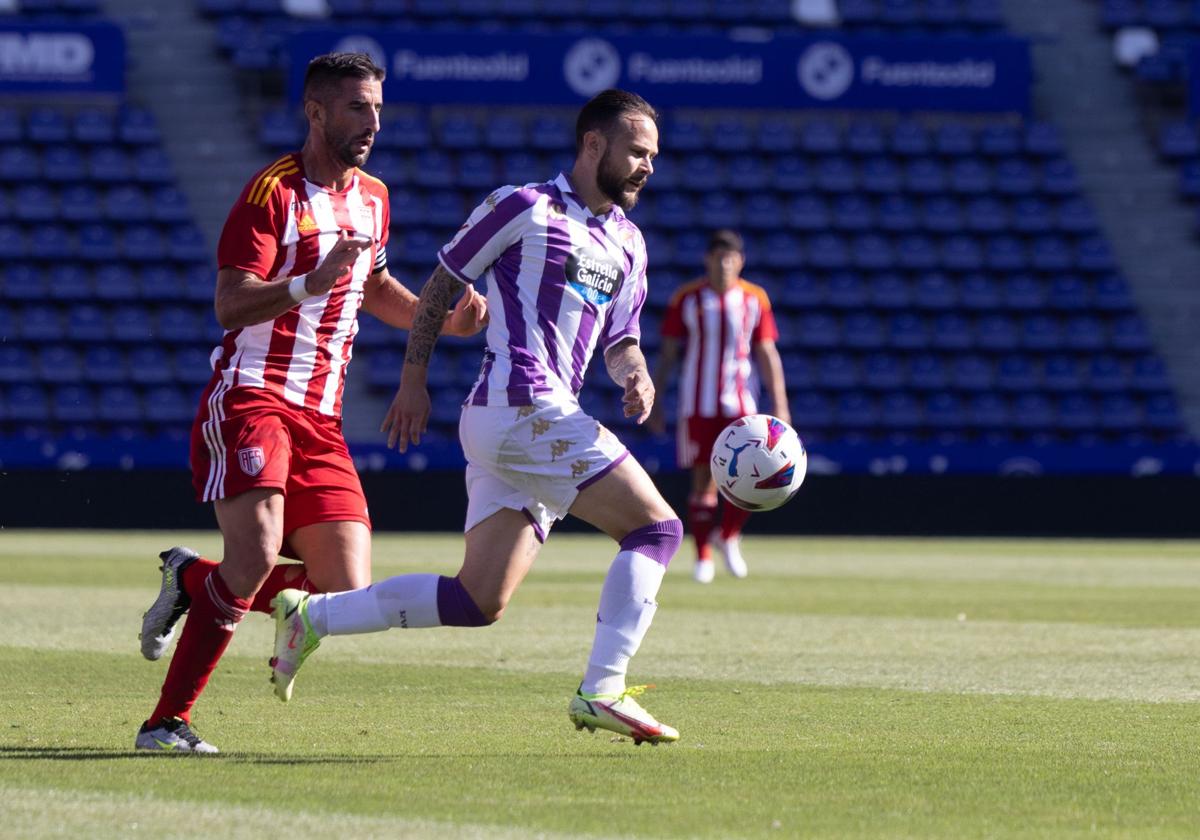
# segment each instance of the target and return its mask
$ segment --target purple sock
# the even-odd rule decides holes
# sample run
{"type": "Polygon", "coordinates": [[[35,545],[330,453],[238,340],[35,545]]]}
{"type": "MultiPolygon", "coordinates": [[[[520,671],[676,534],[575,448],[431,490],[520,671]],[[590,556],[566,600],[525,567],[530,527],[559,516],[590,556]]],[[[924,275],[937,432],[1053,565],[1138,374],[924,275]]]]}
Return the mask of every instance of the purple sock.
{"type": "Polygon", "coordinates": [[[656,523],[636,529],[625,536],[619,543],[621,551],[635,551],[652,559],[666,567],[679,548],[683,538],[683,526],[679,518],[656,523]]]}
{"type": "Polygon", "coordinates": [[[441,625],[469,627],[487,626],[492,623],[482,613],[462,584],[458,577],[439,576],[437,590],[437,605],[441,625]]]}

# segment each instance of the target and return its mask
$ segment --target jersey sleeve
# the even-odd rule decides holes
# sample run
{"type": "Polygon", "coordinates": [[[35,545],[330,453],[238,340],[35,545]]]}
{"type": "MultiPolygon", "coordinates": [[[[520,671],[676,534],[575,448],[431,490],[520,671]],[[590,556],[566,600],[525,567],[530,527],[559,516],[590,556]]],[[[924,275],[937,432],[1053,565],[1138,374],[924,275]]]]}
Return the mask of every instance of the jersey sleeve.
{"type": "Polygon", "coordinates": [[[686,337],[687,330],[682,318],[682,307],[684,295],[676,292],[671,298],[665,311],[660,330],[663,337],[682,339],[686,337]]]}
{"type": "Polygon", "coordinates": [[[260,182],[256,178],[243,191],[227,218],[218,246],[218,267],[244,270],[270,280],[270,274],[277,258],[284,219],[278,189],[262,199],[255,201],[250,192],[258,187],[260,182]]]}
{"type": "Polygon", "coordinates": [[[530,189],[509,186],[498,189],[477,206],[452,239],[438,253],[439,262],[452,274],[465,283],[473,283],[512,245],[519,240],[540,194],[530,189]]]}
{"type": "Polygon", "coordinates": [[[640,325],[640,317],[647,295],[647,256],[644,242],[639,231],[635,240],[635,253],[630,277],[622,286],[608,313],[600,339],[601,346],[605,352],[622,339],[631,338],[640,343],[641,334],[640,325]]]}
{"type": "Polygon", "coordinates": [[[751,335],[751,344],[757,344],[777,341],[779,336],[776,322],[770,301],[766,293],[762,291],[757,295],[760,309],[759,316],[751,335]]]}

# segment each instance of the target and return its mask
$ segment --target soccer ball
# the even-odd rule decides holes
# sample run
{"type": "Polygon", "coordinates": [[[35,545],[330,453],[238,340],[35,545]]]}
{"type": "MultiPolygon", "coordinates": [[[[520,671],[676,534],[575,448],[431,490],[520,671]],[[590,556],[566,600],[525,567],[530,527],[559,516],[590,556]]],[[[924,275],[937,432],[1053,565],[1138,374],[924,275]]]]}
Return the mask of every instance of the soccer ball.
{"type": "Polygon", "coordinates": [[[756,414],[738,419],[729,424],[716,439],[710,461],[711,470],[721,496],[736,506],[749,511],[765,511],[780,507],[798,491],[806,475],[807,456],[800,438],[790,425],[772,415],[756,414]]]}

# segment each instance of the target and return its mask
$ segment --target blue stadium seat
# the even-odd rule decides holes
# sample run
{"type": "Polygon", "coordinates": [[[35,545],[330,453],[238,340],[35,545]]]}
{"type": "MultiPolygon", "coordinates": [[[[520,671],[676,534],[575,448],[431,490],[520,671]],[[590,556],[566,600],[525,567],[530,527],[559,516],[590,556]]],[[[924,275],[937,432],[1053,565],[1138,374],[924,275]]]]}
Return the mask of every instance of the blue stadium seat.
{"type": "Polygon", "coordinates": [[[831,349],[841,345],[841,336],[840,325],[836,318],[824,313],[811,312],[803,314],[797,319],[795,330],[796,344],[802,347],[820,349],[831,349]]]}
{"type": "MultiPolygon", "coordinates": [[[[964,208],[965,225],[968,230],[977,233],[997,233],[1007,230],[1010,226],[1010,218],[1008,209],[1004,202],[990,196],[980,196],[967,201],[964,208]]],[[[1018,214],[1014,212],[1014,218],[1018,218],[1018,214]]]]}
{"type": "MultiPolygon", "coordinates": [[[[788,274],[778,301],[780,311],[804,311],[825,305],[826,295],[825,285],[810,273],[803,272],[788,274]]],[[[781,329],[781,341],[786,340],[790,337],[781,329]]]]}
{"type": "MultiPolygon", "coordinates": [[[[724,224],[747,228],[752,231],[777,230],[785,212],[785,206],[778,196],[768,193],[753,193],[746,197],[742,205],[741,213],[731,212],[724,224]],[[736,221],[740,214],[741,222],[736,221]]],[[[702,218],[704,218],[704,210],[702,205],[702,218]]]]}
{"type": "Polygon", "coordinates": [[[909,312],[900,312],[890,318],[888,327],[889,341],[890,346],[903,350],[922,349],[930,346],[930,328],[923,318],[909,312]]]}
{"type": "Polygon", "coordinates": [[[1058,354],[1046,357],[1042,377],[1042,387],[1048,391],[1059,392],[1075,392],[1083,389],[1084,379],[1082,364],[1078,357],[1058,354]]]}
{"type": "Polygon", "coordinates": [[[791,399],[792,419],[795,426],[806,431],[813,430],[826,430],[834,424],[834,407],[832,401],[827,397],[815,391],[805,391],[791,399]]]}
{"type": "Polygon", "coordinates": [[[72,146],[55,146],[46,148],[42,155],[43,178],[49,182],[59,184],[76,182],[82,180],[87,174],[86,158],[72,146]]]}
{"type": "Polygon", "coordinates": [[[842,237],[832,234],[818,234],[808,238],[807,257],[808,264],[818,269],[835,270],[846,268],[849,264],[849,255],[846,243],[842,237]]]}
{"type": "Polygon", "coordinates": [[[860,175],[861,187],[867,193],[877,195],[889,195],[901,191],[903,183],[903,171],[893,159],[881,157],[873,157],[863,161],[860,175]]]}
{"type": "MultiPolygon", "coordinates": [[[[0,383],[6,384],[27,382],[31,377],[31,373],[34,369],[36,360],[33,352],[28,346],[10,342],[0,343],[0,383]]],[[[6,331],[6,335],[12,334],[6,331]]]]}
{"type": "Polygon", "coordinates": [[[50,419],[50,408],[49,399],[46,391],[42,386],[35,384],[17,384],[9,389],[6,396],[7,413],[9,420],[16,422],[35,423],[44,423],[50,419]]]}
{"type": "Polygon", "coordinates": [[[1097,236],[1084,238],[1078,241],[1075,258],[1075,263],[1081,270],[1089,272],[1110,272],[1116,269],[1115,261],[1107,241],[1101,237],[1097,236]]]}
{"type": "Polygon", "coordinates": [[[134,347],[129,353],[128,360],[130,375],[130,381],[139,385],[155,385],[171,383],[174,379],[174,372],[170,356],[164,353],[160,345],[146,344],[141,346],[134,347]]]}
{"type": "Polygon", "coordinates": [[[1004,124],[994,124],[983,127],[979,135],[979,151],[986,156],[1001,158],[1018,156],[1022,149],[1022,137],[1015,126],[1004,124]]]}
{"type": "MultiPolygon", "coordinates": [[[[87,164],[87,175],[92,181],[100,183],[121,184],[127,183],[132,179],[133,168],[130,156],[120,149],[115,147],[103,146],[93,150],[88,157],[87,164]]],[[[47,160],[47,166],[51,165],[47,160]]]]}
{"type": "Polygon", "coordinates": [[[65,143],[70,140],[70,126],[64,114],[59,110],[48,108],[37,108],[30,111],[26,120],[25,133],[30,141],[42,145],[65,143]]]}
{"type": "Polygon", "coordinates": [[[883,231],[894,233],[899,233],[913,231],[918,227],[920,207],[905,195],[892,195],[881,198],[877,208],[875,224],[883,231]]]}
{"type": "Polygon", "coordinates": [[[154,423],[165,424],[179,424],[190,423],[195,415],[196,407],[195,402],[186,395],[182,389],[175,386],[160,386],[151,389],[145,393],[144,412],[147,420],[154,423]]]}
{"type": "Polygon", "coordinates": [[[59,261],[73,259],[80,256],[76,246],[76,241],[67,227],[56,224],[43,224],[31,228],[28,240],[28,254],[30,259],[37,261],[59,261]]]}
{"type": "Polygon", "coordinates": [[[1072,349],[1096,351],[1105,347],[1109,340],[1103,323],[1096,317],[1089,315],[1076,315],[1067,319],[1065,324],[1063,340],[1064,346],[1072,349]]]}
{"type": "Polygon", "coordinates": [[[804,192],[813,188],[813,173],[806,161],[798,156],[787,155],[775,159],[773,166],[772,179],[776,189],[788,193],[804,192]]]}
{"type": "MultiPolygon", "coordinates": [[[[0,299],[10,303],[18,301],[43,302],[51,295],[48,286],[48,275],[39,267],[26,263],[0,264],[0,299]]],[[[0,332],[1,337],[9,334],[6,330],[0,332]]],[[[0,308],[0,312],[8,313],[7,309],[0,308]]]]}
{"type": "Polygon", "coordinates": [[[1087,202],[1080,199],[1069,199],[1060,204],[1057,210],[1057,228],[1061,231],[1073,234],[1093,234],[1099,229],[1099,223],[1093,210],[1087,202]]]}
{"type": "Polygon", "coordinates": [[[940,272],[923,272],[916,280],[912,289],[912,302],[915,307],[926,310],[948,310],[956,308],[958,304],[958,290],[956,284],[946,275],[940,272]]]}
{"type": "Polygon", "coordinates": [[[219,336],[214,334],[212,324],[209,320],[199,317],[195,308],[181,306],[166,306],[158,312],[156,325],[152,323],[151,330],[152,334],[173,344],[202,342],[203,343],[214,342],[219,336]]]}
{"type": "Polygon", "coordinates": [[[424,208],[425,212],[425,223],[443,227],[452,230],[458,228],[465,220],[469,211],[465,208],[458,192],[452,191],[441,191],[430,193],[424,208]]]}
{"type": "Polygon", "coordinates": [[[1130,432],[1142,429],[1145,425],[1145,418],[1141,402],[1125,393],[1117,393],[1104,396],[1100,401],[1099,414],[1099,423],[1102,428],[1109,431],[1124,432],[1130,432]]]}
{"type": "Polygon", "coordinates": [[[1042,236],[1034,240],[1030,254],[1030,263],[1033,268],[1042,272],[1058,272],[1067,271],[1073,268],[1075,263],[1075,255],[1068,240],[1057,236],[1042,236]]]}
{"type": "Polygon", "coordinates": [[[1018,346],[1020,341],[1020,332],[1014,320],[1006,315],[992,314],[982,316],[977,319],[975,339],[979,347],[990,351],[1003,352],[1015,350],[1018,346]]]}
{"type": "Polygon", "coordinates": [[[1041,158],[1061,156],[1065,150],[1057,128],[1051,124],[1043,122],[1031,122],[1026,124],[1024,136],[1024,146],[1026,154],[1041,158]]]}
{"type": "MultiPolygon", "coordinates": [[[[1029,356],[1011,354],[1005,356],[999,360],[996,370],[996,387],[1003,391],[1020,393],[1034,390],[1041,386],[1042,382],[1037,368],[1029,356]]],[[[1060,390],[1074,390],[1068,387],[1060,390]]]]}
{"type": "Polygon", "coordinates": [[[71,139],[78,143],[86,145],[102,145],[114,143],[116,137],[115,125],[111,114],[106,111],[94,108],[86,108],[77,112],[71,126],[71,139]]]}
{"type": "Polygon", "coordinates": [[[1031,165],[1022,160],[1017,159],[1001,160],[996,166],[994,183],[996,191],[1003,195],[1016,196],[1024,196],[1036,193],[1038,186],[1037,173],[1031,165]]]}
{"type": "Polygon", "coordinates": [[[90,387],[78,385],[66,385],[55,388],[52,393],[51,404],[51,414],[54,419],[60,422],[71,423],[90,423],[95,421],[97,417],[97,408],[94,395],[90,387]]]}
{"type": "Polygon", "coordinates": [[[906,371],[895,355],[888,353],[874,353],[865,357],[862,363],[862,386],[872,390],[891,391],[904,387],[907,379],[906,371]]]}
{"type": "Polygon", "coordinates": [[[171,186],[161,186],[151,192],[151,216],[155,222],[162,223],[191,221],[192,215],[185,196],[181,191],[171,186]]]}
{"type": "MultiPolygon", "coordinates": [[[[727,179],[729,188],[741,192],[753,192],[771,188],[771,170],[766,160],[760,156],[740,155],[730,160],[727,169],[727,179]]],[[[660,177],[663,168],[656,160],[654,177],[656,188],[661,188],[663,181],[660,177]]],[[[671,168],[669,164],[664,168],[669,172],[671,168]]]]}
{"type": "Polygon", "coordinates": [[[906,392],[895,392],[883,395],[880,400],[880,426],[895,430],[911,430],[916,429],[924,425],[924,417],[920,402],[911,394],[906,392]]]}
{"type": "Polygon", "coordinates": [[[59,190],[59,216],[63,221],[81,223],[88,223],[97,221],[97,208],[101,205],[102,201],[99,191],[93,186],[87,183],[65,186],[59,190]]]}
{"type": "Polygon", "coordinates": [[[908,192],[918,195],[940,195],[945,193],[947,189],[947,180],[946,169],[939,161],[928,158],[915,158],[906,165],[906,188],[908,192]]]}
{"type": "Polygon", "coordinates": [[[28,223],[47,222],[57,219],[58,215],[58,198],[55,192],[44,185],[34,183],[20,186],[13,192],[13,218],[19,221],[28,223]]]}
{"type": "Polygon", "coordinates": [[[1130,379],[1128,370],[1118,358],[1109,354],[1102,353],[1092,357],[1088,366],[1088,386],[1093,391],[1108,393],[1126,392],[1129,388],[1130,379]]]}
{"type": "Polygon", "coordinates": [[[835,156],[820,158],[813,170],[813,182],[817,189],[830,193],[848,193],[856,191],[859,187],[858,172],[853,162],[847,158],[835,156]]]}
{"type": "Polygon", "coordinates": [[[839,128],[834,122],[822,119],[813,119],[805,124],[800,131],[799,140],[800,149],[807,153],[815,155],[836,155],[842,148],[842,142],[839,128]]]}
{"type": "Polygon", "coordinates": [[[1072,164],[1062,158],[1049,160],[1042,168],[1041,189],[1043,193],[1059,196],[1072,196],[1079,193],[1079,186],[1077,174],[1072,164]]]}
{"type": "Polygon", "coordinates": [[[919,157],[927,154],[932,150],[929,135],[925,128],[916,121],[904,119],[896,123],[892,130],[890,141],[890,148],[893,153],[902,157],[919,157]]]}
{"type": "MultiPolygon", "coordinates": [[[[873,207],[870,201],[856,194],[838,195],[832,202],[832,227],[838,231],[855,232],[864,232],[875,228],[873,207]]],[[[821,202],[820,198],[813,198],[814,201],[821,202]]]]}
{"type": "Polygon", "coordinates": [[[943,196],[932,196],[924,201],[921,210],[922,227],[931,232],[942,234],[952,234],[961,232],[964,228],[964,221],[962,207],[955,198],[943,196]]]}
{"type": "Polygon", "coordinates": [[[1051,429],[1056,425],[1057,415],[1053,405],[1043,394],[1033,393],[1024,393],[1016,396],[1012,405],[1012,424],[1021,429],[1034,431],[1051,429]]]}
{"type": "Polygon", "coordinates": [[[1021,323],[1020,345],[1026,349],[1040,351],[1050,351],[1059,349],[1062,345],[1061,326],[1057,318],[1044,314],[1033,314],[1024,318],[1021,323]]]}
{"type": "Polygon", "coordinates": [[[261,118],[259,126],[259,143],[278,153],[299,148],[303,143],[305,135],[305,128],[292,109],[280,109],[265,112],[261,118]]]}
{"type": "Polygon", "coordinates": [[[574,126],[573,122],[563,117],[555,117],[547,115],[542,115],[534,119],[530,126],[530,146],[535,149],[547,151],[560,151],[574,147],[574,126]]]}
{"type": "Polygon", "coordinates": [[[880,424],[881,416],[879,407],[872,396],[863,392],[851,391],[841,395],[838,400],[835,413],[837,426],[842,429],[873,430],[880,424]]]}
{"type": "Polygon", "coordinates": [[[707,192],[724,188],[725,181],[723,168],[717,158],[711,155],[702,153],[688,155],[683,161],[679,168],[680,187],[692,191],[707,192]]]}
{"type": "Polygon", "coordinates": [[[138,285],[141,299],[149,301],[176,301],[183,295],[184,291],[183,283],[177,271],[172,267],[157,265],[151,265],[143,268],[141,272],[138,285]]]}
{"type": "Polygon", "coordinates": [[[138,225],[126,228],[124,234],[121,247],[124,258],[132,262],[141,263],[160,262],[166,259],[168,254],[167,247],[160,232],[156,227],[147,225],[138,225]]]}
{"type": "Polygon", "coordinates": [[[847,129],[844,143],[846,150],[856,155],[865,156],[875,156],[883,154],[887,149],[887,137],[881,126],[877,122],[868,120],[856,120],[847,129]]]}
{"type": "Polygon", "coordinates": [[[894,273],[883,273],[875,276],[868,288],[868,301],[871,306],[883,310],[906,310],[913,302],[913,293],[911,287],[903,277],[894,273]]]}
{"type": "Polygon", "coordinates": [[[94,384],[109,384],[124,383],[128,381],[129,375],[125,354],[121,350],[102,344],[86,346],[83,354],[82,367],[83,379],[94,384]]]}
{"type": "Polygon", "coordinates": [[[1087,394],[1066,394],[1058,400],[1056,425],[1061,429],[1076,432],[1094,429],[1098,426],[1099,419],[1097,415],[1095,402],[1087,394]]]}
{"type": "Polygon", "coordinates": [[[1077,275],[1071,274],[1063,274],[1055,277],[1050,284],[1048,295],[1048,305],[1053,309],[1060,311],[1079,311],[1092,309],[1092,288],[1077,275]]]}
{"type": "Polygon", "coordinates": [[[786,216],[788,226],[795,230],[816,232],[828,230],[830,224],[830,214],[828,205],[825,199],[818,195],[807,193],[800,193],[790,200],[786,216]]]}
{"type": "Polygon", "coordinates": [[[158,145],[161,141],[161,135],[152,112],[146,108],[127,107],[119,113],[117,131],[120,142],[128,145],[141,146],[158,145]]]}
{"type": "Polygon", "coordinates": [[[704,194],[699,201],[698,214],[700,225],[707,228],[717,228],[726,226],[740,228],[744,223],[742,216],[740,204],[734,196],[725,192],[715,191],[704,194]]]}
{"type": "Polygon", "coordinates": [[[853,357],[843,352],[821,354],[817,361],[816,370],[817,381],[821,383],[822,388],[833,390],[846,390],[858,388],[860,380],[857,365],[853,357]]]}
{"type": "Polygon", "coordinates": [[[50,290],[50,297],[58,301],[80,301],[101,296],[102,289],[94,288],[90,274],[81,266],[69,261],[50,263],[46,277],[50,290]]]}
{"type": "Polygon", "coordinates": [[[966,236],[950,236],[942,242],[941,264],[944,268],[955,271],[969,272],[981,269],[984,265],[982,250],[978,241],[972,237],[966,236]]]}
{"type": "Polygon", "coordinates": [[[836,309],[859,310],[865,306],[867,299],[867,285],[860,274],[856,272],[840,272],[829,275],[825,288],[825,304],[836,309]]]}
{"type": "Polygon", "coordinates": [[[856,312],[846,316],[843,325],[843,340],[846,347],[858,350],[878,350],[885,346],[887,338],[885,326],[881,318],[873,313],[867,312],[856,312]]]}
{"type": "Polygon", "coordinates": [[[19,112],[14,108],[6,106],[0,106],[0,146],[7,144],[15,148],[24,138],[24,132],[21,118],[19,112]]]}
{"type": "Polygon", "coordinates": [[[998,394],[990,393],[979,393],[971,396],[966,407],[966,424],[975,430],[988,430],[1007,429],[1011,424],[1011,412],[1008,400],[998,394]]]}
{"type": "Polygon", "coordinates": [[[854,266],[861,269],[876,271],[885,271],[891,269],[895,262],[895,256],[890,241],[885,237],[874,234],[868,234],[855,237],[851,245],[851,260],[854,266]]]}
{"type": "Polygon", "coordinates": [[[451,113],[444,118],[436,128],[435,133],[437,142],[442,148],[455,149],[476,149],[482,144],[482,135],[478,124],[475,119],[468,115],[460,113],[451,113]]]}
{"type": "MultiPolygon", "coordinates": [[[[86,287],[95,290],[96,299],[118,302],[137,300],[142,294],[136,271],[132,271],[128,265],[120,264],[97,265],[94,282],[87,282],[89,277],[83,276],[86,287]]],[[[79,273],[83,274],[82,268],[79,273]]]]}
{"type": "MultiPolygon", "coordinates": [[[[977,158],[961,158],[952,163],[949,170],[949,186],[951,191],[960,195],[982,195],[992,190],[993,186],[993,173],[991,168],[988,164],[977,158]]],[[[999,169],[996,176],[999,181],[999,169]]]]}
{"type": "Polygon", "coordinates": [[[60,310],[56,307],[40,304],[33,304],[14,310],[14,334],[29,342],[57,342],[65,338],[60,310]]]}
{"type": "Polygon", "coordinates": [[[717,151],[726,154],[749,152],[754,147],[754,138],[748,125],[744,120],[732,118],[720,118],[713,124],[711,135],[711,147],[717,151]]]}
{"type": "Polygon", "coordinates": [[[110,324],[107,310],[93,305],[79,305],[71,308],[67,314],[66,337],[72,340],[86,343],[106,341],[110,338],[110,324]]]}
{"type": "Polygon", "coordinates": [[[976,340],[971,323],[966,317],[954,312],[945,312],[934,317],[931,329],[931,346],[944,350],[965,350],[975,346],[976,340]]]}
{"type": "Polygon", "coordinates": [[[1009,275],[1003,289],[1003,303],[1006,308],[1017,310],[1040,310],[1046,306],[1046,292],[1042,284],[1033,277],[1026,274],[1009,275]]]}
{"type": "MultiPolygon", "coordinates": [[[[131,162],[133,176],[138,182],[146,184],[162,185],[171,183],[174,179],[174,174],[170,161],[165,152],[158,148],[152,147],[145,147],[136,151],[131,162]]],[[[120,180],[113,177],[111,180],[120,180]]]]}
{"type": "Polygon", "coordinates": [[[194,346],[179,349],[175,352],[172,365],[174,381],[189,388],[201,387],[207,383],[212,376],[212,370],[210,356],[212,350],[202,347],[194,346]]]}
{"type": "Polygon", "coordinates": [[[433,143],[432,130],[426,117],[418,113],[409,113],[390,120],[381,127],[379,138],[384,148],[391,149],[419,150],[429,148],[433,143]]]}
{"type": "Polygon", "coordinates": [[[107,191],[103,204],[104,217],[111,221],[125,223],[135,223],[148,221],[151,217],[150,205],[145,194],[141,189],[131,186],[118,186],[107,191]]]}
{"type": "MultiPolygon", "coordinates": [[[[117,342],[139,343],[155,341],[161,337],[156,331],[154,322],[147,308],[139,305],[124,305],[112,309],[112,338],[117,342]]],[[[161,338],[174,342],[179,339],[170,333],[162,333],[161,338]]]]}
{"type": "Polygon", "coordinates": [[[41,158],[37,152],[25,147],[11,146],[0,148],[0,181],[23,183],[42,177],[43,169],[41,158]]]}
{"type": "Polygon", "coordinates": [[[952,429],[959,429],[965,426],[967,422],[967,415],[961,399],[955,394],[947,392],[938,392],[929,395],[925,403],[925,425],[937,430],[952,429]]]}
{"type": "Polygon", "coordinates": [[[977,151],[976,147],[975,136],[969,127],[962,123],[956,122],[948,122],[939,127],[934,134],[933,143],[934,150],[940,155],[948,157],[966,157],[973,156],[977,151]]]}
{"type": "MultiPolygon", "coordinates": [[[[800,267],[803,263],[804,257],[804,246],[801,237],[783,230],[777,230],[765,237],[761,251],[763,255],[758,261],[767,267],[776,270],[790,271],[800,267]]],[[[697,253],[696,249],[680,250],[680,253],[697,253]]]]}
{"type": "Polygon", "coordinates": [[[501,113],[493,116],[486,120],[483,129],[483,142],[489,148],[502,151],[509,151],[523,149],[528,145],[528,137],[523,120],[514,115],[501,113]]]}
{"type": "Polygon", "coordinates": [[[1112,347],[1120,350],[1134,352],[1148,352],[1153,346],[1145,326],[1140,317],[1133,315],[1118,317],[1112,323],[1110,341],[1112,347]]]}
{"type": "Polygon", "coordinates": [[[755,146],[761,151],[777,154],[785,154],[795,152],[799,147],[798,135],[792,123],[781,118],[765,117],[759,124],[754,138],[755,146]]]}
{"type": "Polygon", "coordinates": [[[1023,242],[1019,238],[1008,236],[996,236],[987,240],[986,245],[985,261],[988,268],[995,272],[1010,272],[1023,270],[1028,267],[1029,259],[1023,242]]]}
{"type": "Polygon", "coordinates": [[[909,235],[901,238],[896,245],[896,263],[903,268],[913,270],[927,270],[937,268],[941,261],[941,257],[935,244],[929,237],[918,235],[909,235]]]}
{"type": "Polygon", "coordinates": [[[59,345],[53,345],[42,348],[38,354],[38,361],[36,369],[37,376],[41,381],[52,384],[72,384],[81,382],[84,378],[82,362],[78,352],[71,348],[59,345]]]}
{"type": "Polygon", "coordinates": [[[110,423],[138,423],[143,419],[142,402],[137,390],[124,384],[114,384],[100,388],[97,397],[97,415],[99,420],[110,423]]]}
{"type": "MultiPolygon", "coordinates": [[[[1165,432],[1176,432],[1183,428],[1183,420],[1176,401],[1173,394],[1156,394],[1147,398],[1145,404],[1145,413],[1146,425],[1155,430],[1165,432]]],[[[12,400],[10,396],[9,406],[11,415],[12,400]]]]}

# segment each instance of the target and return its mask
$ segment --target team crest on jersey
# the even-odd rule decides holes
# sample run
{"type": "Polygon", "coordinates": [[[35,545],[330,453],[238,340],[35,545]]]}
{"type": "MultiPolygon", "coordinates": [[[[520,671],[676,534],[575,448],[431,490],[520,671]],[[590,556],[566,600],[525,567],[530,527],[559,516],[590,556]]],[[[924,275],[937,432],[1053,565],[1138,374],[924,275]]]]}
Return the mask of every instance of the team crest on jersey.
{"type": "Polygon", "coordinates": [[[250,476],[257,476],[261,471],[265,465],[265,455],[262,447],[255,446],[239,449],[237,453],[239,465],[243,472],[250,476]]]}
{"type": "Polygon", "coordinates": [[[568,284],[586,299],[594,304],[601,305],[609,303],[619,292],[624,280],[624,270],[613,260],[605,256],[598,256],[587,251],[577,252],[573,251],[567,258],[565,272],[568,284]]]}

